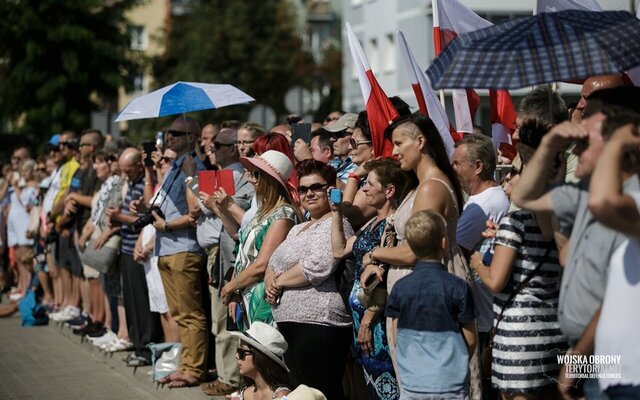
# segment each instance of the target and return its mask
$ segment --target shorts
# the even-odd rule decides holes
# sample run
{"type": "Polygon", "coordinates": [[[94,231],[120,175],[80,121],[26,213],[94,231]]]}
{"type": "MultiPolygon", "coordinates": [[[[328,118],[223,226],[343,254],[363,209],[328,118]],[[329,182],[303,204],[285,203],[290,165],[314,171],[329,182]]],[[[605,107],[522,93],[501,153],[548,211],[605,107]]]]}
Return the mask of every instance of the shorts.
{"type": "Polygon", "coordinates": [[[65,237],[61,235],[58,241],[58,252],[59,260],[57,260],[58,266],[68,270],[74,277],[83,277],[83,266],[79,256],[79,254],[73,239],[73,236],[65,237]]]}
{"type": "Polygon", "coordinates": [[[82,264],[83,266],[83,276],[87,279],[98,279],[100,276],[100,272],[91,267],[86,264],[82,264]]]}
{"type": "Polygon", "coordinates": [[[122,292],[122,288],[120,267],[119,263],[115,263],[111,269],[108,273],[100,273],[100,276],[102,287],[106,295],[112,297],[119,297],[121,301],[123,295],[122,292]]]}

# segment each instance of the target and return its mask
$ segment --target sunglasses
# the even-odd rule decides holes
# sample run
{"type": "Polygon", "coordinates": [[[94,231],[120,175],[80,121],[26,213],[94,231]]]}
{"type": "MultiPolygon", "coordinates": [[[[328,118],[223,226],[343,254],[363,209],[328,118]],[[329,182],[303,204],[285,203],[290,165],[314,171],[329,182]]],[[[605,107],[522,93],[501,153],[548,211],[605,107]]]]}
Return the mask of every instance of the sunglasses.
{"type": "Polygon", "coordinates": [[[175,159],[171,157],[169,157],[164,156],[160,158],[160,160],[165,162],[168,163],[172,162],[175,159]]]}
{"type": "Polygon", "coordinates": [[[301,196],[306,196],[309,190],[313,192],[314,194],[318,194],[322,192],[328,187],[328,183],[317,183],[309,186],[299,186],[297,189],[298,194],[301,196]]]}
{"type": "Polygon", "coordinates": [[[214,142],[215,149],[220,149],[223,147],[227,147],[234,146],[237,144],[235,143],[228,143],[214,142]]]}
{"type": "Polygon", "coordinates": [[[77,142],[71,141],[62,141],[58,143],[61,148],[62,146],[67,147],[71,149],[72,149],[76,148],[77,142]]]}
{"type": "Polygon", "coordinates": [[[349,144],[350,142],[350,147],[355,150],[361,145],[366,144],[371,144],[372,142],[368,140],[358,141],[354,139],[350,139],[349,144]]]}
{"type": "Polygon", "coordinates": [[[246,356],[248,355],[252,355],[253,351],[249,349],[237,348],[237,356],[239,360],[245,360],[246,356]]]}
{"type": "Polygon", "coordinates": [[[170,134],[174,137],[177,137],[186,135],[192,133],[192,132],[183,131],[173,130],[167,130],[166,134],[170,134]]]}

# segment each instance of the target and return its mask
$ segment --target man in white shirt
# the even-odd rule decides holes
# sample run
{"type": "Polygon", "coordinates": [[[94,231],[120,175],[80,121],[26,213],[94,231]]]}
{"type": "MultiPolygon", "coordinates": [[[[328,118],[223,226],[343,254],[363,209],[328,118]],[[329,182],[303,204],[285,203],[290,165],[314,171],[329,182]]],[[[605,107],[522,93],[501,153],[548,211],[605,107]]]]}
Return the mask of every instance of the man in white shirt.
{"type": "MultiPolygon", "coordinates": [[[[502,188],[493,178],[496,166],[496,153],[491,138],[482,134],[468,134],[457,146],[454,152],[452,165],[458,176],[463,189],[469,196],[457,225],[456,239],[468,261],[471,254],[480,248],[483,243],[482,233],[485,229],[487,219],[497,222],[508,212],[510,204],[508,199],[502,188]]],[[[483,346],[493,323],[493,296],[477,276],[474,280],[474,300],[478,311],[477,326],[481,346],[483,346]]]]}

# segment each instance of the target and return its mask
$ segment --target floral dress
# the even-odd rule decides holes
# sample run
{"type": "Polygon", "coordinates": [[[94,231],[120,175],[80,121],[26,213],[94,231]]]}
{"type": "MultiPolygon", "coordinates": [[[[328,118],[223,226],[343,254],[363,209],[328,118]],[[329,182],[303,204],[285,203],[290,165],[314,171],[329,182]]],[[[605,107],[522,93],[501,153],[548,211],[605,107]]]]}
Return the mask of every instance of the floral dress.
{"type": "MultiPolygon", "coordinates": [[[[287,219],[292,220],[296,225],[299,221],[298,216],[294,208],[289,205],[282,205],[274,210],[271,214],[261,219],[257,216],[244,228],[239,231],[239,245],[235,265],[234,275],[237,276],[246,268],[254,262],[258,255],[270,225],[275,221],[281,219],[287,219]]],[[[246,330],[253,321],[260,321],[271,324],[273,321],[271,306],[265,301],[265,282],[262,280],[242,290],[242,306],[244,310],[243,318],[236,318],[239,330],[242,331],[246,330]]]]}
{"type": "Polygon", "coordinates": [[[377,224],[373,223],[363,229],[354,242],[351,256],[356,264],[355,275],[356,279],[349,297],[349,303],[353,320],[353,344],[352,349],[358,361],[363,367],[365,379],[371,398],[385,400],[399,398],[399,390],[389,350],[389,346],[386,331],[386,319],[382,314],[371,326],[373,351],[370,356],[365,355],[357,344],[357,339],[360,323],[367,309],[358,298],[358,293],[361,288],[359,278],[363,271],[362,260],[365,254],[380,244],[382,235],[387,222],[383,220],[377,224]]]}

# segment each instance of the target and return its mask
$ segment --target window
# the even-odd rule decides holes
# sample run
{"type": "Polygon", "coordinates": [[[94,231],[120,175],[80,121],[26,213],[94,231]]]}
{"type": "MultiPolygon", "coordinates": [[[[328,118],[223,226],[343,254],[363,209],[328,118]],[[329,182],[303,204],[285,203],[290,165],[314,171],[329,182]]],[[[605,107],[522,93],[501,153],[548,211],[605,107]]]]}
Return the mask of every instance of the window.
{"type": "Polygon", "coordinates": [[[378,43],[377,39],[373,38],[368,41],[367,49],[365,54],[369,61],[371,69],[374,72],[379,69],[380,63],[378,43]]]}
{"type": "Polygon", "coordinates": [[[383,57],[384,57],[384,72],[394,72],[396,69],[396,56],[394,40],[394,34],[390,33],[385,36],[385,45],[383,57]]]}
{"type": "Polygon", "coordinates": [[[147,90],[146,85],[146,80],[144,74],[141,72],[137,72],[132,75],[132,83],[133,89],[132,93],[137,94],[141,94],[146,93],[147,90]]]}
{"type": "Polygon", "coordinates": [[[142,26],[129,26],[128,30],[130,38],[130,48],[133,50],[145,50],[147,46],[147,37],[145,28],[142,26]]]}

